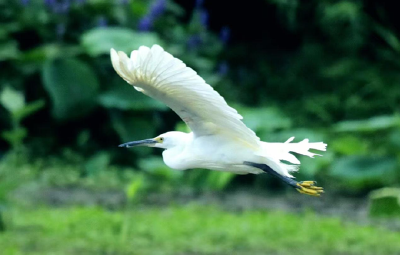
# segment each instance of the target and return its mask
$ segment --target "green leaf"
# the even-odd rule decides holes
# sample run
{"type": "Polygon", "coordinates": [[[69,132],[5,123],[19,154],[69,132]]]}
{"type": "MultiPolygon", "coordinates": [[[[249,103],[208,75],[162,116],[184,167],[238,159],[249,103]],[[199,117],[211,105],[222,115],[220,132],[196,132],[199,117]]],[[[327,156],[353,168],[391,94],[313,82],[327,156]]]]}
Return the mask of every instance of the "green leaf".
{"type": "Polygon", "coordinates": [[[399,150],[400,150],[400,130],[394,130],[390,133],[389,138],[389,143],[395,147],[399,150]]]}
{"type": "Polygon", "coordinates": [[[397,37],[396,34],[391,31],[383,26],[379,25],[380,24],[375,24],[374,28],[377,34],[390,46],[396,51],[399,52],[400,50],[400,41],[397,37]]]}
{"type": "Polygon", "coordinates": [[[322,155],[322,157],[318,156],[312,158],[305,156],[297,154],[294,155],[301,161],[300,171],[293,174],[297,177],[302,176],[306,178],[315,178],[315,177],[319,172],[324,170],[328,166],[332,164],[334,157],[334,153],[328,150],[328,151],[321,152],[317,151],[315,152],[322,155]]]}
{"type": "Polygon", "coordinates": [[[98,99],[101,105],[107,108],[115,108],[123,110],[164,110],[168,107],[161,102],[147,96],[142,93],[137,91],[131,86],[130,86],[121,80],[121,84],[115,84],[112,89],[105,92],[100,95],[98,99]]]}
{"type": "Polygon", "coordinates": [[[109,54],[111,47],[119,51],[129,52],[138,48],[143,45],[150,46],[154,44],[162,44],[162,43],[157,34],[148,32],[138,33],[130,29],[125,28],[113,27],[109,27],[105,28],[95,28],[89,31],[82,35],[81,39],[81,43],[86,50],[89,55],[93,56],[97,56],[103,54],[109,54]]]}
{"type": "Polygon", "coordinates": [[[192,132],[191,131],[190,129],[185,122],[181,121],[178,121],[175,127],[175,130],[178,131],[188,133],[192,132]]]}
{"type": "Polygon", "coordinates": [[[343,137],[339,137],[335,139],[332,140],[329,145],[329,148],[334,150],[336,152],[346,155],[358,155],[365,154],[367,150],[368,146],[367,141],[364,140],[366,139],[361,139],[357,137],[353,136],[345,136],[343,137]]]}
{"type": "Polygon", "coordinates": [[[395,178],[396,174],[396,168],[397,164],[395,159],[387,157],[356,156],[348,156],[346,157],[340,158],[334,161],[331,170],[331,175],[338,178],[342,179],[353,188],[365,188],[371,186],[378,186],[389,182],[395,178]]]}
{"type": "Polygon", "coordinates": [[[213,171],[209,171],[207,175],[206,184],[207,189],[215,190],[216,191],[220,191],[224,189],[231,181],[236,175],[232,173],[228,172],[221,172],[213,171]]]}
{"type": "MultiPolygon", "coordinates": [[[[145,117],[129,112],[122,114],[115,112],[110,111],[111,117],[112,126],[119,136],[121,142],[126,142],[130,141],[137,140],[154,137],[156,128],[153,119],[147,116],[145,117]]],[[[139,147],[130,149],[140,155],[145,155],[151,153],[151,148],[147,147],[139,147]]]]}
{"type": "Polygon", "coordinates": [[[384,115],[382,116],[378,116],[365,120],[347,121],[339,122],[334,126],[334,130],[338,132],[372,132],[376,131],[383,130],[395,127],[400,127],[400,116],[396,115],[384,115]]]}
{"type": "Polygon", "coordinates": [[[14,147],[18,146],[18,145],[22,144],[23,139],[27,136],[28,132],[26,128],[21,127],[8,131],[4,131],[0,134],[3,138],[5,140],[11,145],[14,147]]]}
{"type": "Polygon", "coordinates": [[[49,94],[53,104],[52,113],[56,119],[63,120],[75,118],[83,116],[89,113],[96,104],[96,101],[99,84],[95,74],[90,66],[77,59],[72,58],[68,59],[48,60],[45,64],[43,70],[42,77],[45,88],[49,94]]]}
{"type": "Polygon", "coordinates": [[[152,175],[160,178],[165,181],[170,181],[175,180],[183,175],[183,171],[179,171],[171,169],[167,166],[165,164],[161,158],[159,157],[146,157],[146,158],[139,161],[139,165],[141,169],[142,169],[146,172],[152,174],[152,175]]]}
{"type": "Polygon", "coordinates": [[[77,141],[76,143],[78,146],[83,148],[88,142],[90,138],[91,134],[89,130],[82,130],[78,135],[76,141],[77,141]]]}
{"type": "Polygon", "coordinates": [[[106,169],[109,165],[110,161],[110,155],[105,152],[100,152],[98,153],[90,158],[89,158],[85,164],[85,169],[87,174],[91,175],[98,172],[106,170],[106,169]]]}
{"type": "Polygon", "coordinates": [[[27,51],[20,55],[20,59],[25,62],[37,62],[41,63],[47,61],[45,60],[61,57],[65,58],[66,57],[73,57],[77,55],[82,52],[81,46],[71,45],[63,45],[54,43],[52,44],[47,44],[41,45],[33,49],[27,51]]]}
{"type": "Polygon", "coordinates": [[[14,59],[18,57],[19,52],[18,48],[18,44],[16,41],[11,40],[1,43],[0,44],[0,61],[3,61],[9,59],[14,59]]]}
{"type": "Polygon", "coordinates": [[[357,20],[357,19],[360,14],[360,9],[361,9],[359,4],[351,2],[352,1],[337,1],[339,2],[329,5],[325,5],[323,19],[325,19],[331,22],[336,22],[344,20],[353,20],[351,21],[357,20]]]}
{"type": "Polygon", "coordinates": [[[43,100],[39,100],[29,103],[22,108],[23,109],[18,110],[13,113],[13,117],[18,121],[19,121],[28,116],[39,110],[45,106],[45,101],[43,100]]]}
{"type": "Polygon", "coordinates": [[[376,190],[372,192],[369,197],[370,199],[370,207],[369,212],[371,216],[376,217],[382,217],[395,216],[400,217],[400,188],[383,188],[382,189],[376,190]]]}
{"type": "Polygon", "coordinates": [[[133,201],[135,199],[138,192],[142,187],[143,185],[143,178],[139,178],[135,179],[127,186],[126,191],[126,195],[129,201],[133,201]]]}
{"type": "Polygon", "coordinates": [[[235,107],[242,116],[244,116],[243,121],[249,128],[255,131],[265,132],[269,132],[278,129],[285,129],[291,127],[292,125],[291,119],[286,116],[278,109],[274,107],[270,107],[252,108],[237,106],[239,107],[235,107]]]}
{"type": "Polygon", "coordinates": [[[25,104],[25,99],[23,93],[17,91],[10,87],[6,87],[1,93],[0,98],[0,102],[3,106],[5,108],[12,114],[24,108],[25,104]]]}

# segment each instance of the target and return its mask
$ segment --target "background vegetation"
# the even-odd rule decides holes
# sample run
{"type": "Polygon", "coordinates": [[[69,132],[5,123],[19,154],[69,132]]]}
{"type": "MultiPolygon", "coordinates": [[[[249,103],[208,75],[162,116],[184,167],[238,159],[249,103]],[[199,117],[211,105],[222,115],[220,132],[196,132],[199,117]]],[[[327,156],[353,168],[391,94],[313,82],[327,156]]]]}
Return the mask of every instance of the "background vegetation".
{"type": "Polygon", "coordinates": [[[246,3],[240,1],[104,0],[0,0],[0,247],[8,254],[246,254],[338,254],[399,254],[400,248],[395,240],[399,239],[400,186],[400,27],[395,6],[391,1],[349,0],[256,0],[246,3]],[[305,138],[328,143],[328,151],[317,159],[301,158],[302,168],[295,178],[318,180],[328,194],[319,200],[302,197],[267,175],[243,176],[200,170],[182,172],[171,170],[163,164],[159,151],[144,148],[124,150],[117,147],[118,143],[152,137],[172,129],[188,131],[179,118],[162,104],[132,90],[112,69],[109,54],[110,47],[129,52],[140,46],[158,44],[193,68],[244,116],[244,122],[265,141],[283,142],[293,135],[299,141],[305,138]],[[185,205],[190,201],[196,205],[185,205]]]}

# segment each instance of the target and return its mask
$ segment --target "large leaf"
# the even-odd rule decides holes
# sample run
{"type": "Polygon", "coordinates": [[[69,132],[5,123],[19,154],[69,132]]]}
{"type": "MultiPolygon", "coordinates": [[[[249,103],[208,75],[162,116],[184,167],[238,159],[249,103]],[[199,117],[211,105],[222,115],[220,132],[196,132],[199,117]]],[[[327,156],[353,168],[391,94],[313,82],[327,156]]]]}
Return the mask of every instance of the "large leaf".
{"type": "Polygon", "coordinates": [[[392,158],[386,157],[357,156],[347,156],[349,157],[338,158],[333,164],[331,170],[331,175],[346,181],[346,183],[351,185],[351,188],[364,188],[372,186],[378,186],[384,184],[390,183],[396,175],[396,160],[392,158]]]}
{"type": "Polygon", "coordinates": [[[292,123],[291,124],[291,119],[286,116],[278,109],[273,107],[250,108],[237,106],[236,108],[240,114],[244,117],[243,122],[251,129],[255,131],[272,131],[278,129],[285,129],[291,127],[292,123]]]}
{"type": "Polygon", "coordinates": [[[62,120],[74,118],[83,116],[89,113],[96,103],[97,95],[99,85],[95,74],[91,68],[86,64],[77,59],[70,58],[68,59],[48,60],[44,65],[42,77],[45,88],[49,94],[53,104],[52,114],[57,119],[62,120]]]}
{"type": "Polygon", "coordinates": [[[329,142],[329,148],[336,152],[346,155],[361,155],[366,153],[368,149],[368,140],[359,138],[359,137],[347,135],[346,136],[338,137],[329,142]]]}
{"type": "Polygon", "coordinates": [[[343,121],[338,123],[334,126],[334,130],[340,132],[370,132],[387,129],[394,127],[400,127],[400,116],[396,115],[385,115],[383,116],[379,116],[373,117],[369,119],[363,120],[347,121],[343,121]]]}
{"type": "Polygon", "coordinates": [[[115,49],[120,51],[129,52],[138,48],[143,45],[150,46],[154,44],[162,44],[160,39],[156,34],[148,32],[144,33],[139,33],[127,28],[109,27],[103,28],[95,28],[89,31],[82,35],[81,42],[83,46],[86,50],[89,55],[94,56],[105,54],[109,54],[111,48],[115,48],[115,49]]]}
{"type": "Polygon", "coordinates": [[[76,45],[60,44],[53,43],[51,44],[44,44],[32,49],[26,51],[21,54],[19,59],[25,62],[32,62],[43,63],[48,59],[52,59],[60,57],[73,57],[77,55],[82,51],[81,47],[76,45]]]}
{"type": "Polygon", "coordinates": [[[294,153],[293,153],[301,162],[300,168],[298,172],[294,173],[294,176],[297,178],[301,176],[305,178],[315,178],[316,175],[321,171],[323,172],[326,168],[328,166],[333,162],[334,156],[333,152],[328,150],[323,152],[315,151],[317,153],[323,156],[316,156],[312,158],[302,155],[294,153]]]}
{"type": "Polygon", "coordinates": [[[99,103],[103,106],[107,108],[115,108],[123,110],[163,110],[168,108],[164,104],[141,93],[137,91],[130,86],[117,77],[121,80],[120,84],[115,84],[113,88],[103,93],[99,97],[99,103]]]}
{"type": "Polygon", "coordinates": [[[371,216],[376,217],[391,217],[395,216],[400,217],[400,188],[381,188],[383,189],[376,190],[372,192],[369,197],[370,199],[370,205],[369,212],[371,216]]]}

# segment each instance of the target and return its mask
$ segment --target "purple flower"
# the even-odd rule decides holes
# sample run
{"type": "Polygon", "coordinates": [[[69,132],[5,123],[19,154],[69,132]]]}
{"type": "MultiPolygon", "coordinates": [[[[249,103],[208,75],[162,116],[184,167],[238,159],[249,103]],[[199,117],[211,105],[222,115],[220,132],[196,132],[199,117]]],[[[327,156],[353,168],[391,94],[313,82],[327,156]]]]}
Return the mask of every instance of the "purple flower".
{"type": "Polygon", "coordinates": [[[61,1],[53,0],[44,0],[44,4],[49,8],[55,13],[66,13],[69,11],[71,4],[71,0],[65,0],[61,1]]]}
{"type": "Polygon", "coordinates": [[[166,0],[158,0],[154,2],[153,3],[150,8],[148,13],[139,21],[139,23],[138,27],[140,31],[148,31],[152,29],[155,19],[162,15],[162,14],[165,10],[166,6],[166,0]]]}
{"type": "Polygon", "coordinates": [[[203,41],[199,34],[198,36],[197,34],[195,35],[193,35],[188,39],[187,44],[188,48],[192,50],[200,46],[203,42],[203,41]]]}
{"type": "Polygon", "coordinates": [[[49,7],[54,8],[54,7],[56,4],[56,0],[44,0],[44,4],[49,7]]]}
{"type": "Polygon", "coordinates": [[[209,15],[207,11],[204,9],[203,8],[200,12],[200,22],[203,27],[207,28],[208,26],[209,15]]]}
{"type": "Polygon", "coordinates": [[[70,0],[65,0],[61,3],[60,4],[60,9],[62,13],[67,13],[70,7],[70,0]]]}
{"type": "Polygon", "coordinates": [[[155,18],[161,15],[162,15],[165,10],[166,6],[166,0],[159,0],[155,2],[151,5],[150,12],[149,12],[152,17],[155,18]]]}
{"type": "Polygon", "coordinates": [[[230,36],[230,28],[225,26],[221,29],[220,34],[220,38],[222,42],[226,44],[229,40],[230,36]]]}
{"type": "Polygon", "coordinates": [[[139,23],[138,27],[139,31],[148,31],[152,28],[153,24],[153,20],[154,21],[152,17],[148,15],[144,16],[139,22],[139,23]]]}
{"type": "Polygon", "coordinates": [[[224,61],[220,63],[218,67],[218,72],[221,76],[225,76],[228,72],[229,71],[229,67],[227,63],[224,61]]]}

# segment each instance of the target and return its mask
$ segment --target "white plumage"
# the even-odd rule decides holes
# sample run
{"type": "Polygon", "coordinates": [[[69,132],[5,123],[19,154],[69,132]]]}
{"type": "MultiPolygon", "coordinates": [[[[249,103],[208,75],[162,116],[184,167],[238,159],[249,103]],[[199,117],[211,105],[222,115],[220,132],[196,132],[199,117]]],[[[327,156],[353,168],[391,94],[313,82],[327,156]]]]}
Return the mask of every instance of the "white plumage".
{"type": "Polygon", "coordinates": [[[181,170],[193,168],[205,168],[213,170],[228,171],[242,174],[249,173],[259,173],[265,171],[242,163],[244,162],[254,162],[258,164],[265,164],[281,175],[291,177],[290,172],[297,170],[300,161],[290,152],[301,154],[311,157],[318,154],[310,153],[309,149],[326,151],[326,144],[321,142],[311,143],[306,139],[298,143],[291,143],[292,137],[284,143],[273,143],[261,142],[254,132],[245,126],[241,120],[242,116],[234,109],[228,105],[222,96],[209,85],[192,69],[188,67],[180,60],[174,57],[157,45],[150,48],[143,46],[131,53],[130,58],[124,53],[111,49],[111,58],[113,67],[120,76],[137,90],[155,99],[163,102],[179,115],[184,122],[190,127],[193,133],[169,132],[161,135],[151,141],[147,140],[123,144],[122,147],[128,147],[145,144],[149,146],[164,148],[163,157],[165,163],[172,168],[181,170]],[[281,160],[287,161],[295,165],[284,164],[281,160]]]}

